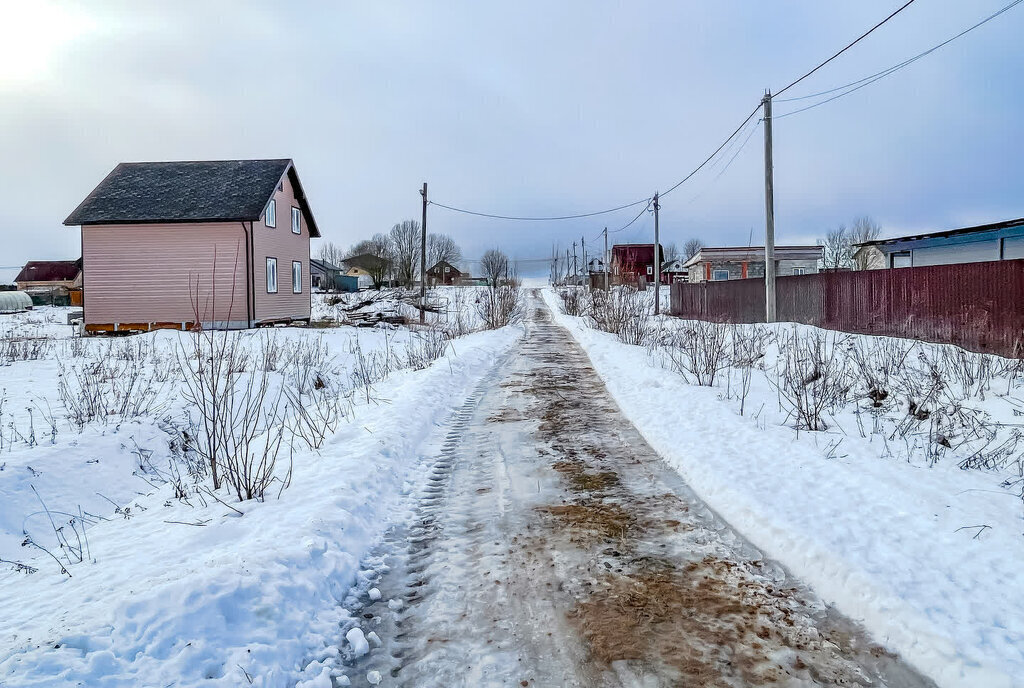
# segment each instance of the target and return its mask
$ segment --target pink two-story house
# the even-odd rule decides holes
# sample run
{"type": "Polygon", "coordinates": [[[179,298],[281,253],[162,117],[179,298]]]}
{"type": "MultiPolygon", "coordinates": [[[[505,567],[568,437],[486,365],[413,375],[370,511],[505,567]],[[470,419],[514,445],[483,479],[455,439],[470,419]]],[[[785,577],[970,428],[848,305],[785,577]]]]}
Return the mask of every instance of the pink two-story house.
{"type": "Polygon", "coordinates": [[[63,223],[81,228],[84,324],[88,332],[182,328],[245,328],[266,324],[310,320],[311,304],[309,265],[310,239],[321,236],[291,159],[122,163],[116,166],[63,223]]]}

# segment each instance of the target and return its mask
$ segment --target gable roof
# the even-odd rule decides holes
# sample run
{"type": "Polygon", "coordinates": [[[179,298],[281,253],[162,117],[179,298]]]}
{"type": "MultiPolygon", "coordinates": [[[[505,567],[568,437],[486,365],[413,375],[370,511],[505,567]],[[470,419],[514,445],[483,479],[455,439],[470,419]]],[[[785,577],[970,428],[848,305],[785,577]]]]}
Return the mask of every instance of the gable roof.
{"type": "Polygon", "coordinates": [[[342,269],[327,261],[318,259],[310,258],[309,261],[310,265],[325,272],[337,272],[342,269]]]}
{"type": "Polygon", "coordinates": [[[458,268],[449,262],[445,260],[440,260],[429,268],[427,272],[431,274],[435,274],[439,272],[442,268],[447,267],[456,273],[461,275],[462,273],[458,268]]]}
{"type": "Polygon", "coordinates": [[[16,282],[45,281],[72,281],[76,279],[81,270],[82,261],[80,259],[73,261],[30,261],[23,267],[14,280],[16,282]]]}
{"type": "Polygon", "coordinates": [[[889,245],[903,242],[927,239],[934,239],[953,237],[964,235],[1008,229],[1024,226],[1024,218],[1015,219],[982,225],[936,232],[885,239],[879,239],[856,244],[855,246],[861,247],[889,245]]]}
{"type": "Polygon", "coordinates": [[[320,236],[291,159],[243,160],[119,163],[64,221],[65,225],[248,221],[258,220],[285,174],[289,175],[297,198],[302,201],[311,237],[320,236]]]}
{"type": "Polygon", "coordinates": [[[356,267],[361,268],[368,271],[379,270],[387,266],[389,262],[385,259],[368,253],[366,254],[359,254],[345,258],[341,261],[347,268],[356,267]]]}

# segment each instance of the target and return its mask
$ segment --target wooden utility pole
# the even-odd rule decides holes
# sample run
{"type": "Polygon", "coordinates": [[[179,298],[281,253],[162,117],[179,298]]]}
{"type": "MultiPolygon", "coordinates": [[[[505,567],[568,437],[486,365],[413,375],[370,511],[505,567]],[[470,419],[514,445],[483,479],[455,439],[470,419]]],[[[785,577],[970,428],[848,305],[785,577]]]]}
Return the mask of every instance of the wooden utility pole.
{"type": "Polygon", "coordinates": [[[766,223],[765,252],[766,318],[766,322],[771,323],[776,321],[776,309],[777,305],[776,292],[775,239],[773,186],[772,102],[772,97],[770,91],[766,91],[762,101],[763,106],[764,132],[764,143],[766,223]]]}
{"type": "Polygon", "coordinates": [[[608,230],[605,226],[604,231],[605,246],[604,255],[604,288],[607,294],[609,290],[609,280],[610,262],[608,252],[608,230]]]}
{"type": "Polygon", "coordinates": [[[573,242],[573,267],[574,285],[578,278],[577,259],[576,246],[576,242],[573,242]]]}
{"type": "Polygon", "coordinates": [[[587,283],[586,285],[589,289],[589,268],[587,263],[587,259],[585,243],[585,236],[581,235],[582,257],[581,265],[582,271],[585,277],[584,278],[587,283]]]}
{"type": "Polygon", "coordinates": [[[569,254],[569,250],[567,247],[566,252],[566,275],[565,284],[568,285],[569,283],[570,269],[569,254]]]}
{"type": "Polygon", "coordinates": [[[655,291],[654,300],[654,315],[660,314],[660,286],[661,264],[660,248],[659,225],[659,212],[660,206],[658,191],[653,196],[654,221],[654,267],[653,271],[654,277],[654,287],[655,291]]]}
{"type": "Polygon", "coordinates": [[[425,181],[421,190],[422,200],[422,227],[420,265],[421,280],[420,297],[420,325],[425,324],[425,317],[426,273],[426,248],[427,226],[427,207],[428,203],[427,184],[425,181]]]}

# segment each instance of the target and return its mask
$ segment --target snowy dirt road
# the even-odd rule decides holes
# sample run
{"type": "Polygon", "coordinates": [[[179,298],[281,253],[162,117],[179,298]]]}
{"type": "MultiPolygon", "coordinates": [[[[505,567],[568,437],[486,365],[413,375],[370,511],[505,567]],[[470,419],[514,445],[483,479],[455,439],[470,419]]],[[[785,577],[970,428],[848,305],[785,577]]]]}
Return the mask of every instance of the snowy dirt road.
{"type": "Polygon", "coordinates": [[[392,530],[376,555],[389,569],[376,583],[380,599],[363,599],[361,631],[374,633],[368,654],[343,648],[349,678],[355,686],[630,686],[928,686],[933,685],[865,636],[857,626],[827,607],[780,566],[764,557],[709,509],[655,453],[616,408],[587,358],[566,330],[554,324],[546,307],[536,296],[530,300],[528,330],[519,347],[495,369],[456,417],[411,521],[392,530]]]}

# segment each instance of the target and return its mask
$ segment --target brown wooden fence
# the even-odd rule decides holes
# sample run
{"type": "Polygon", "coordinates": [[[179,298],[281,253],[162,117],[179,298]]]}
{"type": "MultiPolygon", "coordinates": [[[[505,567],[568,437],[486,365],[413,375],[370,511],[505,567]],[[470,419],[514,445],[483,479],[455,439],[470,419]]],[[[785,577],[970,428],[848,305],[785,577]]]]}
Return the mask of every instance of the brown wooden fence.
{"type": "MultiPolygon", "coordinates": [[[[958,345],[964,348],[1010,356],[1024,356],[1024,260],[1007,261],[777,277],[777,314],[780,321],[797,322],[840,331],[911,338],[958,345]]],[[[670,314],[687,318],[744,323],[765,322],[764,279],[747,279],[696,284],[672,284],[670,314]]]]}

